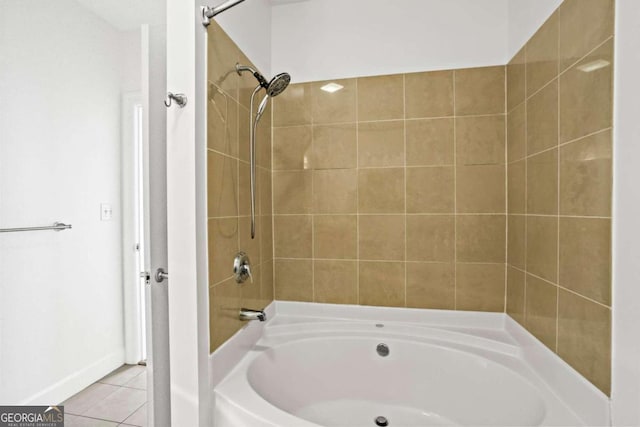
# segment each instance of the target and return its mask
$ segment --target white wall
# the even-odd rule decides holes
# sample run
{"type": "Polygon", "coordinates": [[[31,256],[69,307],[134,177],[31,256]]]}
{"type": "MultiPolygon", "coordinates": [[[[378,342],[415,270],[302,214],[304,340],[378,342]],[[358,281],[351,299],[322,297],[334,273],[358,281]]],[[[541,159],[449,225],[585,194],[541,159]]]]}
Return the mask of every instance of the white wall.
{"type": "Polygon", "coordinates": [[[291,73],[294,82],[298,82],[350,77],[505,64],[507,59],[507,0],[333,0],[312,0],[274,5],[272,15],[272,68],[274,72],[286,71],[291,73]]]}
{"type": "Polygon", "coordinates": [[[638,246],[640,239],[640,192],[638,186],[640,171],[638,164],[640,157],[640,106],[638,72],[640,65],[640,3],[636,0],[617,0],[616,5],[614,140],[613,268],[613,344],[612,409],[613,422],[615,426],[640,426],[640,336],[638,330],[640,323],[640,250],[638,246]]]}
{"type": "Polygon", "coordinates": [[[507,56],[509,61],[513,57],[564,0],[508,0],[508,33],[507,56]]]}
{"type": "Polygon", "coordinates": [[[220,25],[261,72],[269,79],[271,75],[272,54],[272,37],[271,4],[270,0],[247,0],[226,11],[214,18],[220,25]]]}
{"type": "Polygon", "coordinates": [[[120,144],[121,40],[120,33],[72,0],[26,0],[0,2],[0,92],[3,100],[0,104],[0,227],[47,225],[56,220],[72,223],[73,230],[0,234],[0,404],[30,403],[49,404],[57,403],[119,365],[123,359],[123,335],[120,216],[120,144]],[[114,219],[109,222],[100,222],[100,205],[103,201],[113,205],[114,219]]]}

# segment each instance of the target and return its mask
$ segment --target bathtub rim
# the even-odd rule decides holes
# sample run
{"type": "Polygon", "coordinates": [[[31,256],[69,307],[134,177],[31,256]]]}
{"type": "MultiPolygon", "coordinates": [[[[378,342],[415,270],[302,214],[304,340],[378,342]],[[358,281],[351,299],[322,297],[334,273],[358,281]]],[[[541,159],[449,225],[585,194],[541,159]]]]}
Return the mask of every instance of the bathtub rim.
{"type": "MultiPolygon", "coordinates": [[[[310,303],[282,301],[274,301],[265,310],[268,316],[268,323],[250,322],[213,353],[209,356],[209,383],[211,391],[229,374],[258,341],[262,336],[263,330],[273,319],[285,317],[304,318],[317,321],[321,319],[363,321],[361,320],[427,324],[435,326],[482,329],[501,331],[509,335],[522,349],[521,357],[564,404],[570,408],[585,425],[598,426],[610,426],[610,399],[557,355],[545,346],[512,318],[505,313],[495,313],[365,306],[310,303]]],[[[215,401],[210,407],[215,411],[215,401]]],[[[211,393],[214,401],[216,393],[211,393]]]]}

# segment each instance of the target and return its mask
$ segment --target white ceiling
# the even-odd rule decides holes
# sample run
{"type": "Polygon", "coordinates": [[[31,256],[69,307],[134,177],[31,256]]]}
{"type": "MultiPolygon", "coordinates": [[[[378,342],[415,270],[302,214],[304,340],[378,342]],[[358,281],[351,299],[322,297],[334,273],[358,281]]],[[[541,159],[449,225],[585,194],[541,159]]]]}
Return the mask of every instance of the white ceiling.
{"type": "Polygon", "coordinates": [[[138,29],[140,25],[148,23],[151,24],[159,23],[164,17],[163,9],[160,6],[164,7],[164,1],[152,0],[75,0],[80,4],[102,18],[115,28],[121,31],[128,31],[138,29]]]}

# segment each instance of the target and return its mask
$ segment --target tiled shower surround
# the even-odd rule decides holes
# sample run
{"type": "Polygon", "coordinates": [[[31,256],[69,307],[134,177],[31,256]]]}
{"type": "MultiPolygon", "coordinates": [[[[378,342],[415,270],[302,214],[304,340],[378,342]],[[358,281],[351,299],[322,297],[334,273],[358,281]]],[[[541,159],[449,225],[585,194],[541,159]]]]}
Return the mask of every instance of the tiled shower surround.
{"type": "Polygon", "coordinates": [[[611,241],[613,40],[614,0],[566,0],[508,65],[508,285],[507,312],[539,339],[607,394],[610,389],[611,329],[611,241]]]}
{"type": "Polygon", "coordinates": [[[332,94],[321,90],[329,81],[294,84],[273,100],[272,128],[273,146],[269,145],[269,123],[265,123],[258,140],[260,241],[248,240],[248,99],[256,81],[229,73],[237,60],[247,60],[217,26],[210,27],[210,36],[221,38],[210,50],[210,76],[213,100],[209,103],[209,202],[210,292],[212,351],[242,326],[236,315],[241,305],[260,309],[273,299],[345,304],[506,312],[607,394],[610,387],[611,284],[610,274],[613,0],[566,0],[507,66],[502,66],[332,80],[344,88],[332,94]],[[259,272],[258,284],[237,286],[230,276],[231,261],[237,250],[248,252],[259,272]],[[234,105],[240,116],[226,118],[221,106],[234,105]]]}
{"type": "Polygon", "coordinates": [[[344,88],[332,94],[321,90],[327,82],[296,84],[275,100],[273,120],[273,174],[276,299],[318,302],[426,308],[504,311],[505,301],[505,223],[506,219],[505,160],[505,66],[373,77],[333,81],[344,88]]]}
{"type": "Polygon", "coordinates": [[[244,325],[238,317],[240,307],[261,309],[273,301],[273,251],[271,208],[271,127],[269,109],[265,114],[266,120],[261,121],[257,135],[257,181],[256,238],[252,240],[250,236],[249,100],[256,83],[252,75],[246,74],[241,77],[235,71],[235,63],[254,66],[215,22],[209,26],[208,79],[208,120],[207,157],[209,274],[210,350],[214,350],[244,325]],[[248,254],[252,264],[253,280],[238,286],[233,276],[233,259],[240,249],[248,254]]]}

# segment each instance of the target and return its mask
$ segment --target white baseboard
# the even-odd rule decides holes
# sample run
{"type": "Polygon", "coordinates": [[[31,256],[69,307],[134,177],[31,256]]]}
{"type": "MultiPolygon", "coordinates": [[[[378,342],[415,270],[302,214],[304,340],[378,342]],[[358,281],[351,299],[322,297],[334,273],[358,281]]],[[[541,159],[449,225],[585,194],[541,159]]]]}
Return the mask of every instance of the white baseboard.
{"type": "Polygon", "coordinates": [[[62,402],[80,391],[103,377],[124,363],[124,348],[121,348],[116,351],[81,369],[64,378],[41,391],[25,399],[18,404],[22,405],[54,405],[62,402]]]}

